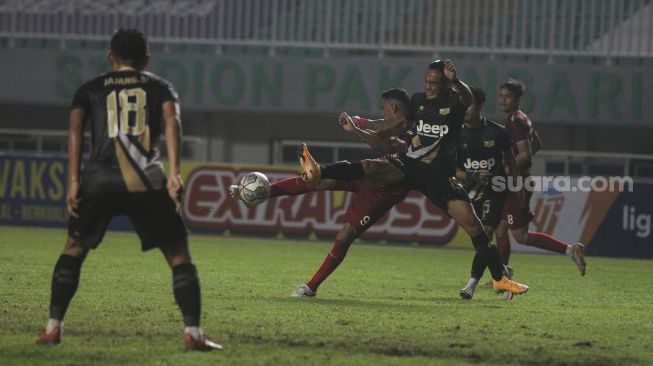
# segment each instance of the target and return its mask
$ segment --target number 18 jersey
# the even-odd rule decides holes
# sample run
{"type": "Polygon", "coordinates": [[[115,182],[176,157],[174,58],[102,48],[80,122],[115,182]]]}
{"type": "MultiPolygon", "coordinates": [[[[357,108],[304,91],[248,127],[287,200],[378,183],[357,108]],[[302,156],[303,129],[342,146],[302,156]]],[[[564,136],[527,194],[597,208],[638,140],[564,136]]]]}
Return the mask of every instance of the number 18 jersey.
{"type": "Polygon", "coordinates": [[[149,72],[137,71],[114,71],[99,76],[82,85],[75,94],[71,108],[82,108],[86,113],[86,126],[90,127],[92,139],[90,161],[85,165],[81,176],[83,189],[100,192],[141,192],[162,189],[165,183],[165,177],[162,164],[159,160],[159,151],[158,147],[163,126],[162,109],[164,102],[171,101],[178,103],[178,96],[171,83],[149,72]]]}

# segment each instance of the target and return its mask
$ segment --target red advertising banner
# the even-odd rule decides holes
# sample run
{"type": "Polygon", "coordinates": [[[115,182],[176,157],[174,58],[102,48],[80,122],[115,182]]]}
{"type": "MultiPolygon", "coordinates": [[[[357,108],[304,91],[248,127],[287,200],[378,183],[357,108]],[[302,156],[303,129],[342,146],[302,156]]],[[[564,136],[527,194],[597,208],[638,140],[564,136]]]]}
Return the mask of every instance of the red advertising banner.
{"type": "MultiPolygon", "coordinates": [[[[238,233],[275,236],[279,234],[295,237],[306,237],[312,234],[321,238],[333,238],[344,224],[344,214],[355,193],[322,191],[296,196],[275,197],[249,210],[242,202],[231,199],[228,194],[228,185],[235,184],[243,174],[251,172],[253,169],[239,169],[229,166],[201,166],[196,168],[186,177],[186,190],[183,211],[186,224],[192,231],[221,232],[227,230],[238,233]]],[[[454,237],[457,227],[454,221],[418,193],[412,191],[407,198],[394,207],[362,236],[365,239],[374,240],[413,241],[437,245],[445,245],[454,237]]],[[[267,168],[257,170],[267,176],[272,182],[295,175],[295,171],[288,169],[267,168]]]]}

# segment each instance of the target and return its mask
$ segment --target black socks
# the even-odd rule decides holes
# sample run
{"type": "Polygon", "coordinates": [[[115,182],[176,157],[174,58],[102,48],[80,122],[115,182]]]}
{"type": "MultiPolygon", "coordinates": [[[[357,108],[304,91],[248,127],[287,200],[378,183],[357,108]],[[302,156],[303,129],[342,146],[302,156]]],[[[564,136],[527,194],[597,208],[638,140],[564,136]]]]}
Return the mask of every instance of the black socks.
{"type": "Polygon", "coordinates": [[[190,263],[178,265],[172,268],[173,274],[173,290],[175,299],[182,313],[184,325],[188,327],[195,326],[199,326],[200,320],[200,302],[201,304],[199,280],[195,266],[190,263]]]}
{"type": "Polygon", "coordinates": [[[354,162],[343,161],[330,164],[320,166],[321,174],[321,179],[332,179],[344,181],[351,181],[359,179],[364,177],[365,173],[361,162],[354,162]]]}
{"type": "Polygon", "coordinates": [[[61,255],[58,260],[55,266],[52,278],[51,290],[50,313],[50,318],[53,319],[63,320],[68,307],[78,287],[82,262],[84,258],[65,255],[61,255]]]}
{"type": "Polygon", "coordinates": [[[491,242],[486,233],[482,231],[482,233],[472,238],[472,242],[478,255],[479,253],[485,261],[492,275],[493,279],[499,281],[503,276],[503,266],[500,255],[496,246],[493,242],[491,242]]]}

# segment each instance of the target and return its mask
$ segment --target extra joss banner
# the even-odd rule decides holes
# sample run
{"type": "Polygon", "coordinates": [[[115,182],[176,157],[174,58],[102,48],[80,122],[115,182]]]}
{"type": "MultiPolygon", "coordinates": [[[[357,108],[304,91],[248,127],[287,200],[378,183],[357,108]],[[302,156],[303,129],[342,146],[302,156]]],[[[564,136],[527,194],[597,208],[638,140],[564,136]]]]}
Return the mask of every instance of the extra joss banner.
{"type": "MultiPolygon", "coordinates": [[[[275,197],[251,209],[246,208],[244,204],[228,197],[228,185],[236,184],[242,175],[252,171],[251,169],[237,169],[227,166],[202,166],[192,171],[186,179],[186,191],[183,210],[186,223],[190,229],[198,231],[221,232],[225,230],[235,233],[307,237],[313,234],[321,238],[334,238],[344,223],[344,214],[353,197],[353,193],[321,191],[297,196],[275,197]]],[[[427,244],[442,245],[450,242],[457,230],[457,225],[444,213],[425,199],[421,194],[413,192],[406,199],[395,206],[363,235],[364,239],[419,242],[427,244]]],[[[273,181],[297,175],[292,169],[258,169],[273,181]]]]}

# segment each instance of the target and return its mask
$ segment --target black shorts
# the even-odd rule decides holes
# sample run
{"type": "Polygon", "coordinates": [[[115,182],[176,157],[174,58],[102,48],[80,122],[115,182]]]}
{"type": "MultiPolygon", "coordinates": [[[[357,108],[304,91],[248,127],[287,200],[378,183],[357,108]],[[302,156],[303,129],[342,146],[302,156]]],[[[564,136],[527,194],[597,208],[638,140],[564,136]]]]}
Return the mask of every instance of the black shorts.
{"type": "Polygon", "coordinates": [[[404,186],[408,189],[416,190],[424,194],[431,202],[437,206],[444,212],[448,214],[448,202],[454,200],[470,201],[463,187],[456,179],[450,169],[438,161],[427,164],[412,158],[401,156],[389,160],[405,173],[404,186]]]}
{"type": "Polygon", "coordinates": [[[187,231],[180,215],[176,210],[175,202],[170,198],[166,190],[161,190],[146,192],[85,192],[82,184],[79,195],[80,200],[77,212],[80,215],[78,219],[71,217],[68,226],[69,236],[77,240],[86,248],[96,248],[102,240],[109,224],[114,216],[121,215],[128,216],[136,231],[141,241],[141,247],[143,251],[158,247],[164,247],[177,244],[187,238],[187,231]]]}
{"type": "Polygon", "coordinates": [[[503,208],[506,197],[506,192],[497,192],[487,189],[485,193],[477,199],[473,199],[472,203],[475,211],[484,226],[488,226],[494,229],[497,227],[502,217],[503,208]]]}

